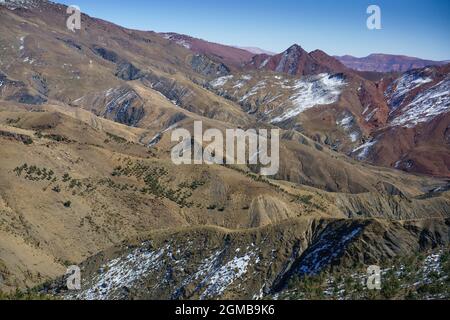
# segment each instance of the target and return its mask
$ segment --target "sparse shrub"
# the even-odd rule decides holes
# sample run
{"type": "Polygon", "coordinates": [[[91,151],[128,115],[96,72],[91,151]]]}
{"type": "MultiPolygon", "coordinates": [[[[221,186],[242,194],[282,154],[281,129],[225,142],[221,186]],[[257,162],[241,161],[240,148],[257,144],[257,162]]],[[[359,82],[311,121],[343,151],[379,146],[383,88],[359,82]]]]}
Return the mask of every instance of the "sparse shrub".
{"type": "Polygon", "coordinates": [[[298,196],[297,201],[298,202],[302,203],[306,205],[310,205],[312,204],[311,200],[312,202],[313,196],[311,195],[301,195],[303,196],[298,196]]]}
{"type": "Polygon", "coordinates": [[[72,189],[76,187],[81,187],[81,185],[82,185],[80,181],[76,179],[73,179],[70,181],[69,188],[72,189]]]}
{"type": "Polygon", "coordinates": [[[401,289],[400,282],[396,276],[391,274],[392,275],[388,275],[384,278],[386,278],[383,282],[383,284],[381,292],[382,296],[387,299],[392,299],[396,297],[399,293],[400,289],[401,289]]]}
{"type": "MultiPolygon", "coordinates": [[[[128,142],[127,140],[123,138],[118,136],[111,133],[109,133],[107,132],[108,137],[115,142],[120,144],[124,144],[128,142]]],[[[106,141],[105,142],[106,144],[106,141]]]]}
{"type": "Polygon", "coordinates": [[[68,143],[73,142],[70,139],[62,135],[56,134],[49,134],[51,135],[46,135],[44,136],[45,138],[53,140],[59,142],[63,142],[68,143]]]}
{"type": "Polygon", "coordinates": [[[30,145],[33,144],[33,141],[31,137],[25,136],[24,136],[22,141],[24,141],[22,142],[26,145],[30,145]]]}
{"type": "Polygon", "coordinates": [[[6,123],[9,125],[13,126],[18,123],[21,119],[22,118],[12,119],[8,118],[7,120],[6,118],[6,123]]]}

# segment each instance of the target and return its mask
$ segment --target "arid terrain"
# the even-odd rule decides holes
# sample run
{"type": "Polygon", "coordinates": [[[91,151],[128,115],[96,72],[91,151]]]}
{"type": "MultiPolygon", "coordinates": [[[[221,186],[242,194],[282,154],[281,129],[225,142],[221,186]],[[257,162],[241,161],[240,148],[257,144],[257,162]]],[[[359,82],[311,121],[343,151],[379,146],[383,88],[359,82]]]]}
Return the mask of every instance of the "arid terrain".
{"type": "Polygon", "coordinates": [[[66,6],[45,1],[0,1],[0,290],[4,296],[26,290],[60,299],[195,299],[414,298],[449,299],[450,188],[450,65],[435,65],[383,73],[355,71],[321,50],[307,52],[298,45],[274,55],[213,43],[183,35],[132,30],[82,14],[81,30],[72,32],[66,28],[66,6]],[[202,121],[205,129],[281,129],[280,169],[276,175],[263,177],[255,165],[174,165],[171,160],[171,132],[179,127],[193,131],[194,121],[202,121]],[[378,296],[360,289],[361,271],[371,265],[380,265],[392,281],[378,296]],[[63,276],[70,265],[82,267],[82,290],[68,292],[63,276]],[[402,283],[393,283],[393,270],[402,271],[402,283]],[[357,284],[346,287],[351,277],[357,284]]]}

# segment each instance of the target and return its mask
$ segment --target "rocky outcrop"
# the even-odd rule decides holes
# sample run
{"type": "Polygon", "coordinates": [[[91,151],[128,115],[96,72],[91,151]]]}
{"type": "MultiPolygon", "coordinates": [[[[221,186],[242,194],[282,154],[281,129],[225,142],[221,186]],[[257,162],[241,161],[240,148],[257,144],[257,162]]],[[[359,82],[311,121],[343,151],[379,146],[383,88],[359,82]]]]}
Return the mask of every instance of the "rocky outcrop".
{"type": "MultiPolygon", "coordinates": [[[[21,81],[17,81],[9,79],[6,75],[0,72],[0,96],[5,100],[9,101],[13,101],[25,104],[35,105],[39,105],[45,103],[48,99],[46,97],[40,94],[35,94],[29,89],[25,83],[21,81]]],[[[40,89],[46,92],[41,85],[40,89]]]]}
{"type": "Polygon", "coordinates": [[[94,46],[92,50],[98,55],[104,59],[117,65],[116,67],[115,76],[123,80],[128,81],[136,80],[141,78],[145,75],[143,72],[130,62],[125,59],[120,57],[117,53],[111,50],[102,47],[94,46]]]}
{"type": "Polygon", "coordinates": [[[98,115],[116,122],[130,126],[137,126],[145,115],[144,102],[135,90],[128,86],[123,86],[116,88],[112,88],[104,92],[90,95],[83,97],[73,102],[73,105],[80,106],[92,111],[98,115]]]}
{"type": "Polygon", "coordinates": [[[120,59],[119,55],[115,52],[102,47],[97,46],[93,46],[93,48],[92,49],[94,53],[98,55],[104,59],[113,63],[118,63],[120,59]]]}
{"type": "Polygon", "coordinates": [[[142,80],[143,84],[159,92],[163,95],[169,100],[178,105],[186,107],[187,103],[183,100],[193,95],[193,92],[188,88],[180,84],[174,80],[164,77],[159,76],[153,73],[147,73],[145,77],[142,80]]]}
{"type": "Polygon", "coordinates": [[[117,67],[115,75],[119,78],[123,80],[128,81],[136,80],[141,78],[145,75],[144,74],[141,70],[136,67],[131,63],[126,61],[121,61],[117,66],[117,67]]]}
{"type": "Polygon", "coordinates": [[[74,40],[69,38],[56,38],[61,41],[70,48],[75,49],[79,51],[83,50],[82,49],[82,45],[78,43],[74,40]]]}
{"type": "Polygon", "coordinates": [[[370,220],[335,220],[301,219],[244,232],[229,232],[217,229],[198,228],[188,232],[165,233],[122,247],[117,247],[102,253],[90,259],[83,264],[84,281],[82,290],[76,293],[64,292],[64,281],[45,287],[44,292],[58,292],[67,299],[256,299],[284,291],[291,278],[304,275],[316,275],[332,267],[347,266],[359,264],[370,265],[401,256],[405,256],[449,244],[449,220],[412,221],[404,223],[370,220]]]}
{"type": "Polygon", "coordinates": [[[222,63],[217,63],[213,61],[206,56],[197,54],[192,57],[191,64],[192,68],[194,71],[207,77],[218,77],[225,76],[230,74],[230,70],[227,66],[222,63]]]}
{"type": "Polygon", "coordinates": [[[43,75],[39,74],[34,74],[31,78],[32,87],[43,96],[48,96],[49,92],[49,89],[48,84],[46,79],[43,75]]]}

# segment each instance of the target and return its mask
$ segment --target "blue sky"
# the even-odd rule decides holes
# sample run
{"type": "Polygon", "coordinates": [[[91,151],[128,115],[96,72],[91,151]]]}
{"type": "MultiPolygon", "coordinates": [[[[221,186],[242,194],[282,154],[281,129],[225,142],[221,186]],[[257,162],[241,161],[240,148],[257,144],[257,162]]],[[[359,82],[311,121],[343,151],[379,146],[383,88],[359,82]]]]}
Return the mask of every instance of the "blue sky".
{"type": "Polygon", "coordinates": [[[123,26],[135,29],[182,33],[219,43],[243,46],[254,46],[277,52],[283,51],[295,42],[308,51],[319,49],[333,55],[351,54],[357,56],[365,56],[371,53],[380,53],[401,54],[436,60],[450,60],[450,0],[258,0],[228,0],[224,1],[204,0],[56,0],[60,3],[78,5],[84,13],[110,21],[123,26]],[[382,15],[382,30],[368,30],[366,26],[367,7],[372,4],[380,5],[382,15]]]}

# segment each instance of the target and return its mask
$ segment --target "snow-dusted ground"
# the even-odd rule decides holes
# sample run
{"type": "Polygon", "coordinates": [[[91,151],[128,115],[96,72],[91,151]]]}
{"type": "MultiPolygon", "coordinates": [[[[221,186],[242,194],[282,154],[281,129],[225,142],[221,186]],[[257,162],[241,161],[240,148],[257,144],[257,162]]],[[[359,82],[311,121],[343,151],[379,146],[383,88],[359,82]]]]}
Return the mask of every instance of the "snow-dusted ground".
{"type": "MultiPolygon", "coordinates": [[[[195,291],[199,293],[200,299],[218,298],[224,294],[226,290],[233,286],[237,280],[244,281],[250,265],[254,265],[259,263],[258,253],[259,249],[253,246],[243,250],[239,249],[231,256],[226,255],[226,249],[215,251],[201,261],[195,266],[195,262],[188,260],[190,255],[184,256],[183,253],[193,244],[188,244],[183,248],[173,248],[169,243],[160,249],[151,249],[150,243],[143,243],[140,247],[103,265],[95,276],[90,280],[88,285],[80,292],[73,295],[69,295],[65,298],[72,299],[103,300],[120,298],[123,294],[123,290],[133,289],[144,282],[146,278],[150,277],[155,273],[165,273],[167,269],[173,272],[182,271],[186,269],[188,265],[193,266],[196,271],[187,276],[183,281],[178,289],[173,292],[173,296],[177,297],[183,288],[191,284],[195,284],[195,291]]],[[[160,281],[155,284],[155,290],[159,286],[164,286],[163,276],[160,281]]]]}
{"type": "Polygon", "coordinates": [[[19,38],[20,43],[19,50],[22,51],[23,51],[25,47],[24,46],[25,36],[23,36],[19,38]]]}
{"type": "Polygon", "coordinates": [[[366,117],[365,115],[365,121],[368,122],[371,120],[372,120],[372,119],[377,112],[378,110],[378,108],[376,108],[370,112],[366,117]]]}
{"type": "Polygon", "coordinates": [[[342,127],[347,130],[351,129],[354,121],[354,117],[351,115],[347,115],[342,119],[337,121],[337,125],[341,126],[342,127]]]}
{"type": "MultiPolygon", "coordinates": [[[[236,247],[226,245],[198,251],[202,243],[192,241],[188,238],[181,243],[169,242],[157,247],[151,241],[143,243],[137,247],[129,248],[127,252],[103,265],[90,277],[82,280],[83,288],[80,292],[68,292],[65,299],[84,299],[91,300],[124,299],[137,291],[143,293],[161,292],[173,299],[180,299],[186,295],[200,299],[215,299],[234,296],[232,294],[251,294],[254,299],[264,298],[271,284],[264,281],[265,272],[278,270],[271,268],[279,257],[279,248],[272,250],[272,254],[262,253],[263,242],[236,247]]],[[[346,225],[338,228],[325,228],[309,246],[300,251],[300,261],[295,254],[292,260],[284,260],[283,264],[290,267],[295,260],[300,263],[293,269],[281,269],[280,275],[286,274],[284,270],[291,270],[298,276],[312,276],[321,274],[334,262],[338,261],[348,249],[352,242],[357,240],[361,235],[364,227],[359,225],[353,226],[346,225]]],[[[442,260],[444,250],[428,255],[422,262],[411,265],[381,265],[382,281],[394,272],[396,276],[402,279],[402,288],[417,287],[428,284],[444,283],[449,275],[445,274],[442,260]]],[[[365,291],[366,271],[358,268],[335,278],[327,273],[327,282],[323,288],[325,297],[343,299],[350,298],[358,289],[354,286],[346,286],[348,277],[361,284],[365,291]]],[[[439,298],[437,295],[428,298],[439,298]]],[[[283,295],[290,293],[282,291],[283,295]]]]}
{"type": "Polygon", "coordinates": [[[270,60],[270,56],[269,58],[265,59],[259,67],[259,69],[263,69],[268,63],[270,60]]]}
{"type": "Polygon", "coordinates": [[[249,264],[256,256],[255,252],[250,252],[240,257],[235,257],[224,265],[209,269],[204,276],[205,280],[201,283],[206,287],[201,296],[200,299],[206,299],[221,296],[228,287],[236,280],[242,277],[247,273],[249,264]]]}
{"type": "MultiPolygon", "coordinates": [[[[106,263],[89,279],[83,279],[83,288],[80,292],[67,294],[66,299],[81,299],[94,300],[117,299],[127,297],[128,292],[136,288],[143,290],[161,289],[173,281],[173,276],[182,275],[181,281],[171,294],[174,299],[180,298],[187,286],[201,299],[218,299],[231,290],[239,292],[248,287],[244,283],[252,282],[252,275],[257,275],[256,266],[270,266],[272,262],[260,260],[260,249],[258,245],[253,244],[232,249],[226,246],[212,251],[198,260],[193,259],[192,250],[194,245],[191,241],[187,241],[181,246],[170,243],[156,249],[150,242],[146,242],[124,254],[106,263]],[[168,272],[173,275],[168,278],[164,277],[168,272]],[[146,283],[151,278],[151,287],[146,283]],[[160,280],[155,282],[155,277],[160,280]]],[[[361,227],[338,232],[338,237],[333,230],[325,230],[314,244],[306,253],[299,268],[300,273],[309,275],[319,273],[344,252],[346,248],[361,232],[361,227]]],[[[262,290],[257,297],[263,297],[262,290]]]]}
{"type": "Polygon", "coordinates": [[[348,134],[351,141],[352,142],[356,142],[361,136],[360,132],[355,128],[355,123],[356,121],[353,115],[349,114],[348,113],[345,117],[340,120],[336,120],[336,124],[344,129],[348,134]]]}
{"type": "Polygon", "coordinates": [[[218,88],[224,86],[229,80],[233,79],[234,76],[232,75],[228,75],[230,76],[224,76],[216,79],[210,82],[210,85],[214,88],[218,88]]]}
{"type": "Polygon", "coordinates": [[[290,99],[294,107],[285,111],[282,115],[278,116],[271,120],[272,123],[279,123],[297,116],[303,112],[318,105],[328,105],[337,102],[339,98],[343,88],[346,84],[344,80],[338,77],[333,77],[328,74],[320,74],[320,75],[303,79],[297,80],[293,86],[294,92],[290,99]]]}
{"type": "Polygon", "coordinates": [[[246,91],[240,90],[253,79],[251,75],[233,76],[231,75],[218,78],[209,83],[212,88],[228,94],[227,88],[232,88],[231,93],[239,103],[244,104],[248,102],[250,98],[256,96],[263,99],[265,105],[272,104],[277,104],[280,106],[265,112],[266,115],[270,114],[274,114],[272,118],[267,120],[273,123],[279,123],[294,117],[309,109],[319,105],[328,105],[337,102],[346,83],[344,79],[324,73],[316,76],[305,77],[297,80],[284,78],[278,75],[274,76],[267,76],[262,78],[257,82],[246,88],[246,91]],[[285,95],[285,99],[281,98],[285,95]]]}
{"type": "Polygon", "coordinates": [[[427,122],[440,115],[441,114],[446,113],[450,111],[450,76],[446,76],[448,77],[434,86],[424,91],[415,97],[415,98],[410,104],[403,108],[402,113],[391,121],[391,126],[398,126],[413,127],[421,123],[427,122]]]}
{"type": "Polygon", "coordinates": [[[352,241],[362,232],[362,228],[356,228],[344,234],[337,235],[331,230],[325,230],[318,241],[306,252],[299,267],[299,273],[302,275],[315,275],[319,273],[342,254],[351,241],[352,241]]]}
{"type": "Polygon", "coordinates": [[[24,61],[22,62],[32,64],[34,63],[34,59],[30,58],[31,57],[26,56],[25,43],[26,36],[21,36],[19,39],[19,57],[24,61]]]}
{"type": "Polygon", "coordinates": [[[430,71],[428,68],[420,71],[414,70],[407,72],[398,79],[386,90],[385,95],[388,99],[388,102],[391,109],[390,115],[394,117],[390,122],[391,126],[413,127],[421,123],[425,123],[442,114],[450,111],[450,75],[440,82],[430,87],[433,78],[429,75],[430,71]],[[414,89],[421,90],[407,105],[405,102],[406,98],[410,97],[414,89]]]}
{"type": "Polygon", "coordinates": [[[429,77],[417,72],[415,69],[406,73],[398,79],[391,85],[390,85],[385,94],[388,98],[388,102],[391,108],[391,113],[395,111],[399,107],[400,107],[404,100],[411,91],[419,87],[432,81],[433,80],[429,77]]]}
{"type": "Polygon", "coordinates": [[[101,268],[98,275],[94,278],[92,286],[75,297],[76,299],[91,300],[99,300],[110,299],[113,294],[125,287],[130,287],[141,279],[146,274],[161,267],[161,258],[165,252],[164,248],[159,251],[148,251],[142,248],[138,248],[131,253],[124,257],[118,258],[111,261],[101,268]]]}
{"type": "Polygon", "coordinates": [[[352,143],[353,141],[353,143],[358,141],[358,140],[361,136],[359,132],[355,131],[354,131],[350,133],[349,136],[352,143]]]}
{"type": "Polygon", "coordinates": [[[367,142],[353,150],[352,153],[352,154],[356,154],[357,159],[363,161],[361,160],[365,160],[368,157],[370,150],[377,142],[376,140],[372,140],[368,142],[367,142]]]}

